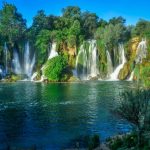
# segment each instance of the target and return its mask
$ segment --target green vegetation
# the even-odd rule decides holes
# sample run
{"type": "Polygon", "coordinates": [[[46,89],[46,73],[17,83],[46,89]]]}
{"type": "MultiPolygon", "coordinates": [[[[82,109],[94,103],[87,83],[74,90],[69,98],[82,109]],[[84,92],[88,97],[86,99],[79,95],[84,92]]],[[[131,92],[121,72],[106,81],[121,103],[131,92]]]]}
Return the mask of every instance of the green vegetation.
{"type": "Polygon", "coordinates": [[[91,150],[92,150],[98,147],[99,145],[100,147],[100,140],[99,135],[96,135],[92,136],[89,140],[88,149],[91,150]]]}
{"type": "Polygon", "coordinates": [[[126,92],[122,94],[122,97],[120,101],[121,103],[119,107],[116,111],[120,116],[130,122],[133,126],[134,132],[128,135],[117,137],[113,139],[111,139],[110,144],[111,149],[114,150],[121,149],[123,150],[132,148],[134,150],[138,150],[136,149],[142,150],[146,150],[150,149],[150,141],[149,137],[150,131],[150,98],[149,100],[150,95],[150,91],[148,90],[135,90],[137,91],[130,92],[126,92]]]}
{"type": "MultiPolygon", "coordinates": [[[[47,61],[46,65],[44,67],[44,75],[48,80],[49,81],[56,81],[54,82],[62,81],[66,81],[69,77],[69,73],[68,75],[69,70],[67,62],[67,57],[65,56],[58,56],[56,57],[55,57],[47,61]]],[[[71,72],[70,73],[71,75],[71,72]]]]}

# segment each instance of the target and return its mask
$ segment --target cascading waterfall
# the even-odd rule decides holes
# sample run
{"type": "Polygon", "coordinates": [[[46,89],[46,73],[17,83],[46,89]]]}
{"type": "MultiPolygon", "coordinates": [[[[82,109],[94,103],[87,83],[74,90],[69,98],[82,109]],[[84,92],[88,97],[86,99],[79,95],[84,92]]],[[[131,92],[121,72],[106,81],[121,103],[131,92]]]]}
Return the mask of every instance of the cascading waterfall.
{"type": "Polygon", "coordinates": [[[31,77],[33,71],[33,69],[35,62],[35,56],[34,54],[31,60],[30,57],[30,49],[29,42],[27,42],[25,46],[24,61],[24,74],[28,76],[28,78],[32,78],[31,77]]]}
{"type": "Polygon", "coordinates": [[[33,80],[37,77],[38,73],[37,72],[33,73],[33,75],[31,77],[31,81],[35,81],[33,80]]]}
{"type": "Polygon", "coordinates": [[[126,62],[126,60],[124,50],[123,44],[119,44],[119,50],[118,48],[119,52],[119,62],[120,64],[119,65],[110,76],[110,80],[114,80],[112,81],[117,80],[118,80],[118,76],[120,71],[123,67],[126,62]]]}
{"type": "Polygon", "coordinates": [[[76,66],[77,74],[82,80],[86,80],[87,78],[87,55],[86,50],[85,50],[83,45],[81,45],[79,52],[76,59],[76,66]]]}
{"type": "MultiPolygon", "coordinates": [[[[146,39],[142,39],[142,40],[138,45],[136,52],[136,56],[135,60],[136,64],[141,63],[142,63],[142,59],[145,58],[146,58],[147,54],[147,44],[146,39]]],[[[128,81],[132,81],[134,76],[134,70],[133,70],[128,80],[128,81]]]]}
{"type": "Polygon", "coordinates": [[[97,49],[96,42],[97,41],[93,40],[88,42],[90,43],[89,50],[89,57],[88,61],[89,59],[88,64],[88,71],[87,69],[88,73],[88,77],[91,78],[92,76],[92,78],[97,76],[99,73],[97,65],[97,49]]]}
{"type": "Polygon", "coordinates": [[[136,63],[142,63],[142,59],[145,58],[146,58],[147,54],[147,46],[146,39],[142,39],[142,40],[139,44],[137,48],[136,55],[136,60],[135,58],[136,63]]]}
{"type": "Polygon", "coordinates": [[[96,41],[94,40],[88,41],[89,43],[89,48],[87,51],[82,44],[81,46],[76,59],[76,68],[78,77],[83,80],[87,80],[98,76],[99,73],[97,65],[97,52],[96,41]]]}
{"type": "Polygon", "coordinates": [[[0,65],[0,78],[2,79],[5,75],[4,70],[3,72],[3,67],[4,66],[0,65]]]}
{"type": "Polygon", "coordinates": [[[13,58],[12,62],[13,66],[13,72],[16,74],[21,74],[22,72],[21,66],[20,63],[18,54],[16,49],[14,49],[13,52],[13,58]]]}
{"type": "Polygon", "coordinates": [[[8,59],[7,57],[8,53],[7,55],[8,51],[8,50],[6,42],[5,42],[4,46],[4,50],[5,60],[5,74],[7,74],[8,68],[7,70],[8,61],[7,63],[8,59]]]}
{"type": "Polygon", "coordinates": [[[129,81],[133,81],[134,73],[134,71],[132,71],[130,76],[128,80],[129,81]]]}
{"type": "Polygon", "coordinates": [[[52,44],[50,52],[48,59],[52,59],[54,57],[58,56],[58,54],[56,50],[56,48],[57,44],[55,42],[53,43],[52,44]]]}
{"type": "Polygon", "coordinates": [[[113,71],[113,67],[111,57],[109,51],[107,49],[106,53],[107,59],[107,78],[110,78],[110,76],[113,71]]]}

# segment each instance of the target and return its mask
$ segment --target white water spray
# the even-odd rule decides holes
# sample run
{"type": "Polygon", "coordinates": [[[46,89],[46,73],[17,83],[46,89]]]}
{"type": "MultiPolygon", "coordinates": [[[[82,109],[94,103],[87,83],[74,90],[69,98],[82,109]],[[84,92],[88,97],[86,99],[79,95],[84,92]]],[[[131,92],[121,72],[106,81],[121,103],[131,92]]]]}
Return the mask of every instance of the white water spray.
{"type": "Polygon", "coordinates": [[[76,59],[76,68],[78,76],[79,77],[83,80],[87,80],[98,76],[99,73],[97,65],[97,50],[96,41],[94,40],[88,41],[89,43],[89,48],[87,51],[82,44],[81,46],[76,59]]]}
{"type": "Polygon", "coordinates": [[[26,74],[30,79],[33,71],[33,69],[35,62],[35,54],[32,58],[31,60],[30,55],[30,49],[29,42],[27,42],[25,46],[24,61],[24,74],[26,74]]]}
{"type": "Polygon", "coordinates": [[[109,51],[107,49],[106,53],[107,57],[107,78],[110,78],[110,76],[113,71],[113,67],[111,57],[109,51]]]}
{"type": "Polygon", "coordinates": [[[8,68],[7,69],[8,61],[8,57],[7,59],[8,51],[8,50],[6,42],[5,41],[4,48],[5,60],[5,74],[7,74],[8,68]]]}
{"type": "Polygon", "coordinates": [[[14,49],[13,52],[13,61],[12,59],[13,66],[13,70],[15,74],[21,74],[22,72],[21,66],[19,58],[19,56],[16,49],[14,49]]]}
{"type": "Polygon", "coordinates": [[[128,80],[129,81],[133,81],[134,73],[134,71],[132,71],[130,76],[128,80]]]}
{"type": "Polygon", "coordinates": [[[124,50],[123,44],[119,44],[119,62],[120,64],[119,65],[110,76],[110,80],[114,81],[117,80],[118,80],[118,76],[120,71],[123,67],[126,62],[126,60],[124,50]]]}
{"type": "Polygon", "coordinates": [[[52,44],[50,52],[48,59],[52,59],[54,57],[58,56],[58,52],[57,54],[56,49],[57,44],[55,42],[53,43],[52,44]]]}
{"type": "Polygon", "coordinates": [[[147,54],[147,44],[146,39],[144,40],[143,38],[142,40],[139,44],[137,48],[136,55],[136,60],[135,58],[136,63],[142,63],[142,59],[145,58],[146,58],[147,54]]]}

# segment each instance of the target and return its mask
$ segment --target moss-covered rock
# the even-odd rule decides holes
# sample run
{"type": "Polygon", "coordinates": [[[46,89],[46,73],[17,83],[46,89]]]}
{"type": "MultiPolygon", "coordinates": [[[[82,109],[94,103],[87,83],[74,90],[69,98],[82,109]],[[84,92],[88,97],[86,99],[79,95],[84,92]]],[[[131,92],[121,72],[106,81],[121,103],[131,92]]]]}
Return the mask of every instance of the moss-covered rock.
{"type": "Polygon", "coordinates": [[[24,76],[25,75],[20,75],[13,74],[6,76],[6,78],[2,81],[7,82],[17,82],[18,80],[22,80],[24,76]]]}
{"type": "Polygon", "coordinates": [[[75,77],[76,76],[71,76],[68,81],[69,82],[79,82],[80,81],[79,78],[75,77]]]}
{"type": "Polygon", "coordinates": [[[140,42],[140,38],[139,37],[135,37],[133,38],[128,42],[126,46],[127,52],[126,56],[127,54],[127,60],[132,61],[134,61],[136,56],[136,53],[138,45],[140,42]]]}
{"type": "Polygon", "coordinates": [[[119,79],[122,80],[126,80],[127,79],[131,72],[130,64],[129,63],[125,63],[123,68],[120,70],[119,75],[119,79]]]}

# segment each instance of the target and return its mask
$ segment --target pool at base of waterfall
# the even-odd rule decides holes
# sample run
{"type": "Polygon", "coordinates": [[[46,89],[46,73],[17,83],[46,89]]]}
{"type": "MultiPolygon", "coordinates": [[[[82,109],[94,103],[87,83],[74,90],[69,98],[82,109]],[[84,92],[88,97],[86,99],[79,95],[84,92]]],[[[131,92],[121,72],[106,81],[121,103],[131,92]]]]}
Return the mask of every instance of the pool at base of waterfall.
{"type": "Polygon", "coordinates": [[[125,82],[117,81],[119,82],[87,81],[89,82],[71,83],[53,83],[49,84],[39,83],[24,82],[10,83],[1,83],[0,86],[0,150],[3,150],[9,147],[14,147],[27,148],[35,146],[37,149],[42,150],[70,148],[75,146],[77,141],[82,147],[82,139],[87,136],[96,134],[100,135],[101,142],[102,140],[103,142],[106,138],[131,131],[132,127],[127,121],[120,118],[112,113],[112,109],[113,109],[117,106],[120,99],[120,94],[126,90],[134,90],[136,86],[133,82],[125,82]]]}

